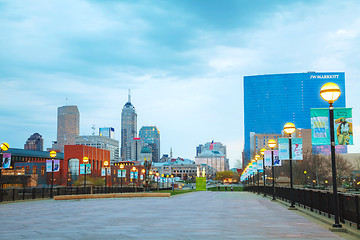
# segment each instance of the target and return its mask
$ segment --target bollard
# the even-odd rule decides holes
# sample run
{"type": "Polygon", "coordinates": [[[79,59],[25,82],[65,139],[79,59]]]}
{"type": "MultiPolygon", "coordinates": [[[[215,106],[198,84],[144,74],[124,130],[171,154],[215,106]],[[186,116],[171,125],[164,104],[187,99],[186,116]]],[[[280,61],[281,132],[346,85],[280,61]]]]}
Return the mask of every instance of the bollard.
{"type": "Polygon", "coordinates": [[[355,201],[356,209],[356,213],[357,225],[357,229],[360,229],[360,211],[359,202],[359,198],[356,194],[355,197],[355,199],[356,203],[355,201]]]}

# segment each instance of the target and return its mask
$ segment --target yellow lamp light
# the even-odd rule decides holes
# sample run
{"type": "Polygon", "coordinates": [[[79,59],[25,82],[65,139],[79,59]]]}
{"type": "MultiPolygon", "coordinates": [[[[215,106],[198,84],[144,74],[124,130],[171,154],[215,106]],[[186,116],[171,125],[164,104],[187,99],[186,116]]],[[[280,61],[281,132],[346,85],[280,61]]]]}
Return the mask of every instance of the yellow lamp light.
{"type": "Polygon", "coordinates": [[[260,155],[255,155],[255,160],[256,160],[260,159],[260,155]]]}
{"type": "Polygon", "coordinates": [[[88,157],[83,157],[83,162],[86,163],[89,161],[88,157]]]}
{"type": "Polygon", "coordinates": [[[133,166],[132,171],[136,171],[136,167],[134,167],[133,166]]]}
{"type": "Polygon", "coordinates": [[[272,149],[275,148],[276,144],[276,141],[272,139],[271,138],[268,142],[268,146],[272,149]]]}
{"type": "Polygon", "coordinates": [[[104,161],[104,165],[106,168],[109,164],[109,162],[108,161],[104,161]]]}
{"type": "Polygon", "coordinates": [[[260,150],[260,154],[263,155],[264,155],[266,150],[267,149],[263,148],[260,150]]]}
{"type": "Polygon", "coordinates": [[[145,169],[142,169],[142,173],[145,173],[145,169]]]}
{"type": "Polygon", "coordinates": [[[325,84],[321,87],[320,94],[320,95],[323,99],[331,104],[339,98],[341,94],[341,91],[338,85],[334,83],[330,82],[325,84]]]}
{"type": "Polygon", "coordinates": [[[304,174],[307,174],[307,171],[304,171],[304,174]]]}
{"type": "Polygon", "coordinates": [[[50,157],[55,158],[57,154],[56,151],[51,151],[50,153],[50,157]]]}
{"type": "Polygon", "coordinates": [[[120,164],[120,169],[123,169],[124,167],[124,165],[122,164],[120,164]]]}
{"type": "Polygon", "coordinates": [[[7,151],[9,148],[9,144],[4,142],[5,143],[2,143],[0,147],[2,151],[7,151]]]}
{"type": "Polygon", "coordinates": [[[289,122],[285,124],[283,129],[285,133],[289,134],[290,135],[294,133],[296,129],[295,125],[292,123],[289,122]]]}

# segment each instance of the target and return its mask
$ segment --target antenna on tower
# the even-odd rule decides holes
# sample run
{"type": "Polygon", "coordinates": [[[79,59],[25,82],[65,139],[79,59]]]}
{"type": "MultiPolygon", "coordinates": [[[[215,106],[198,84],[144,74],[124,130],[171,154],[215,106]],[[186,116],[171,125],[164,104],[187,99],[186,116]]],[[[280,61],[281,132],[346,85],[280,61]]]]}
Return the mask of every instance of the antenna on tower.
{"type": "Polygon", "coordinates": [[[128,102],[131,102],[131,89],[128,89],[128,102]]]}
{"type": "Polygon", "coordinates": [[[172,158],[172,153],[173,155],[172,151],[172,148],[170,148],[170,158],[172,158]]]}

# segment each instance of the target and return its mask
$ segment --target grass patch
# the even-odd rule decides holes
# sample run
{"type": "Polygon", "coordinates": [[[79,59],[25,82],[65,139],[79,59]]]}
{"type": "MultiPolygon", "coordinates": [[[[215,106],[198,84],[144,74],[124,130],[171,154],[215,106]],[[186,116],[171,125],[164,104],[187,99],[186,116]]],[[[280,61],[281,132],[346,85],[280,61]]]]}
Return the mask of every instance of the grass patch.
{"type": "Polygon", "coordinates": [[[182,194],[191,192],[195,192],[197,190],[193,189],[189,189],[191,190],[167,190],[151,191],[154,192],[165,193],[169,193],[173,196],[174,195],[182,194]]]}
{"type": "MultiPolygon", "coordinates": [[[[231,191],[231,186],[220,186],[220,190],[219,187],[213,187],[206,189],[209,191],[231,191]]],[[[236,191],[242,191],[245,189],[242,187],[233,187],[233,190],[236,191]]]]}

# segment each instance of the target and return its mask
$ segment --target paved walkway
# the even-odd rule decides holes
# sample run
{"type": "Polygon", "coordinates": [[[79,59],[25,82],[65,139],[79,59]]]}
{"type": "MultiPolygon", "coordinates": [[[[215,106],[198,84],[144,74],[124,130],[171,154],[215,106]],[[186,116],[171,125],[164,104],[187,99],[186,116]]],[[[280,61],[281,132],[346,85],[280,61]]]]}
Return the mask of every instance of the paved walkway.
{"type": "Polygon", "coordinates": [[[49,200],[13,203],[0,205],[0,239],[137,239],[207,239],[341,239],[340,237],[291,211],[258,195],[244,192],[196,192],[168,198],[103,199],[57,201],[49,200]]]}

